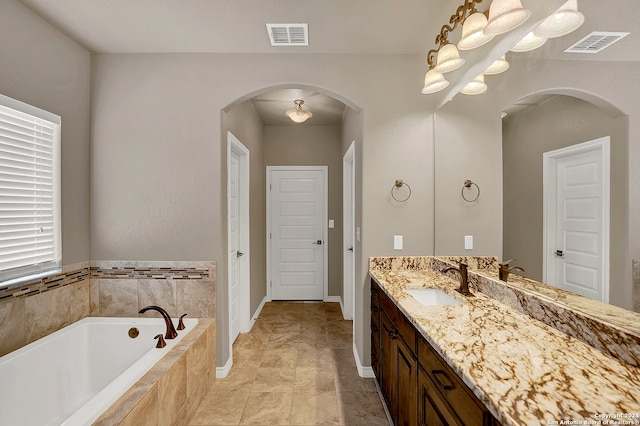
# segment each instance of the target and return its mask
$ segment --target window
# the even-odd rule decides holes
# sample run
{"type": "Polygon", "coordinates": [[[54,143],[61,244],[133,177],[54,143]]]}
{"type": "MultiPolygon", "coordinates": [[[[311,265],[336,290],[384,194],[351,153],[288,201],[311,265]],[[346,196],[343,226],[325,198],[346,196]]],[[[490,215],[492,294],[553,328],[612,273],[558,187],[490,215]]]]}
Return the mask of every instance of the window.
{"type": "Polygon", "coordinates": [[[0,95],[0,287],[50,274],[59,270],[61,263],[60,185],[60,117],[13,99],[0,95]]]}

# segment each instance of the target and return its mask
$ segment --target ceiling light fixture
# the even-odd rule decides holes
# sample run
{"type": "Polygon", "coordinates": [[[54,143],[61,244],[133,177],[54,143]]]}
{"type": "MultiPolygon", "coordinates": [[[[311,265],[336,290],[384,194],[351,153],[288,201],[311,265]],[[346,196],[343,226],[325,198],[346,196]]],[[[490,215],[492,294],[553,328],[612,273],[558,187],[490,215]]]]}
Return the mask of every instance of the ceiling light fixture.
{"type": "MultiPolygon", "coordinates": [[[[429,51],[427,55],[428,70],[425,76],[425,83],[422,90],[423,94],[435,93],[448,87],[449,83],[442,74],[461,68],[465,61],[457,50],[469,50],[480,46],[492,40],[495,36],[503,34],[520,26],[531,16],[531,11],[522,7],[521,0],[493,0],[487,12],[481,14],[475,6],[484,0],[464,0],[464,4],[460,5],[449,19],[449,23],[442,26],[435,39],[436,48],[429,51]],[[462,34],[457,47],[449,42],[448,37],[458,26],[462,26],[462,34]]],[[[541,24],[512,47],[512,52],[526,52],[539,47],[546,43],[547,39],[564,35],[578,28],[584,22],[584,16],[577,11],[577,0],[568,0],[551,15],[544,17],[541,24]]],[[[506,71],[510,66],[503,54],[481,74],[460,91],[466,94],[479,94],[487,90],[483,75],[494,75],[506,71]]]]}
{"type": "Polygon", "coordinates": [[[312,117],[314,115],[309,111],[302,109],[303,100],[295,100],[294,102],[295,106],[294,109],[287,110],[284,114],[296,123],[301,123],[312,117]]]}

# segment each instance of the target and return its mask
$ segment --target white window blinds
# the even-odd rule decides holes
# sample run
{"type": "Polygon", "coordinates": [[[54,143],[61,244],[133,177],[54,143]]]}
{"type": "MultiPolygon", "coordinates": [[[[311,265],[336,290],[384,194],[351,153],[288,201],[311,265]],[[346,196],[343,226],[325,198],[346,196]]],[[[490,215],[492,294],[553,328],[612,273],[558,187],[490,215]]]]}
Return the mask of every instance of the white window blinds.
{"type": "Polygon", "coordinates": [[[0,286],[37,277],[58,269],[61,264],[60,197],[60,155],[60,117],[18,101],[0,95],[0,286]]]}

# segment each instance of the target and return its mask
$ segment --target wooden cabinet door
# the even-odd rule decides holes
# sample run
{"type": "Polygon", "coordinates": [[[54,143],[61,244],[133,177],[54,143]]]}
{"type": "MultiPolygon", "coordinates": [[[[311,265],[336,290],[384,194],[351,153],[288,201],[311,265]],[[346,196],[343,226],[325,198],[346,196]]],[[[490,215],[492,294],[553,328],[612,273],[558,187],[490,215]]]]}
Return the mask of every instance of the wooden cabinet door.
{"type": "Polygon", "coordinates": [[[442,397],[431,380],[420,366],[418,369],[418,426],[462,426],[463,424],[455,414],[451,410],[447,402],[442,397]]]}
{"type": "Polygon", "coordinates": [[[397,391],[397,399],[396,403],[398,407],[397,416],[394,420],[394,424],[398,426],[417,426],[417,359],[402,339],[399,338],[395,340],[396,344],[396,379],[395,384],[397,391]]]}
{"type": "Polygon", "coordinates": [[[380,385],[383,395],[386,399],[391,416],[395,419],[395,415],[397,411],[397,407],[394,403],[397,399],[395,391],[396,351],[396,346],[395,341],[396,337],[395,328],[385,313],[383,312],[380,317],[381,321],[380,350],[381,348],[380,359],[380,374],[381,376],[380,385]]]}

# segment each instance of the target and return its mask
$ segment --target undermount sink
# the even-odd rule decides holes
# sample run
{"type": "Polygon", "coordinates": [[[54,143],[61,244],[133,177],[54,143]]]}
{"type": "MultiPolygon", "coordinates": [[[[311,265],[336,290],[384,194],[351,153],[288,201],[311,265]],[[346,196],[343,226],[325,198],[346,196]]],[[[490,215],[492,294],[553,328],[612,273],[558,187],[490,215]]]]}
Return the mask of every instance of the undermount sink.
{"type": "Polygon", "coordinates": [[[405,291],[412,296],[419,302],[424,305],[432,306],[441,305],[458,305],[462,304],[462,303],[449,295],[437,289],[405,289],[405,291]]]}

